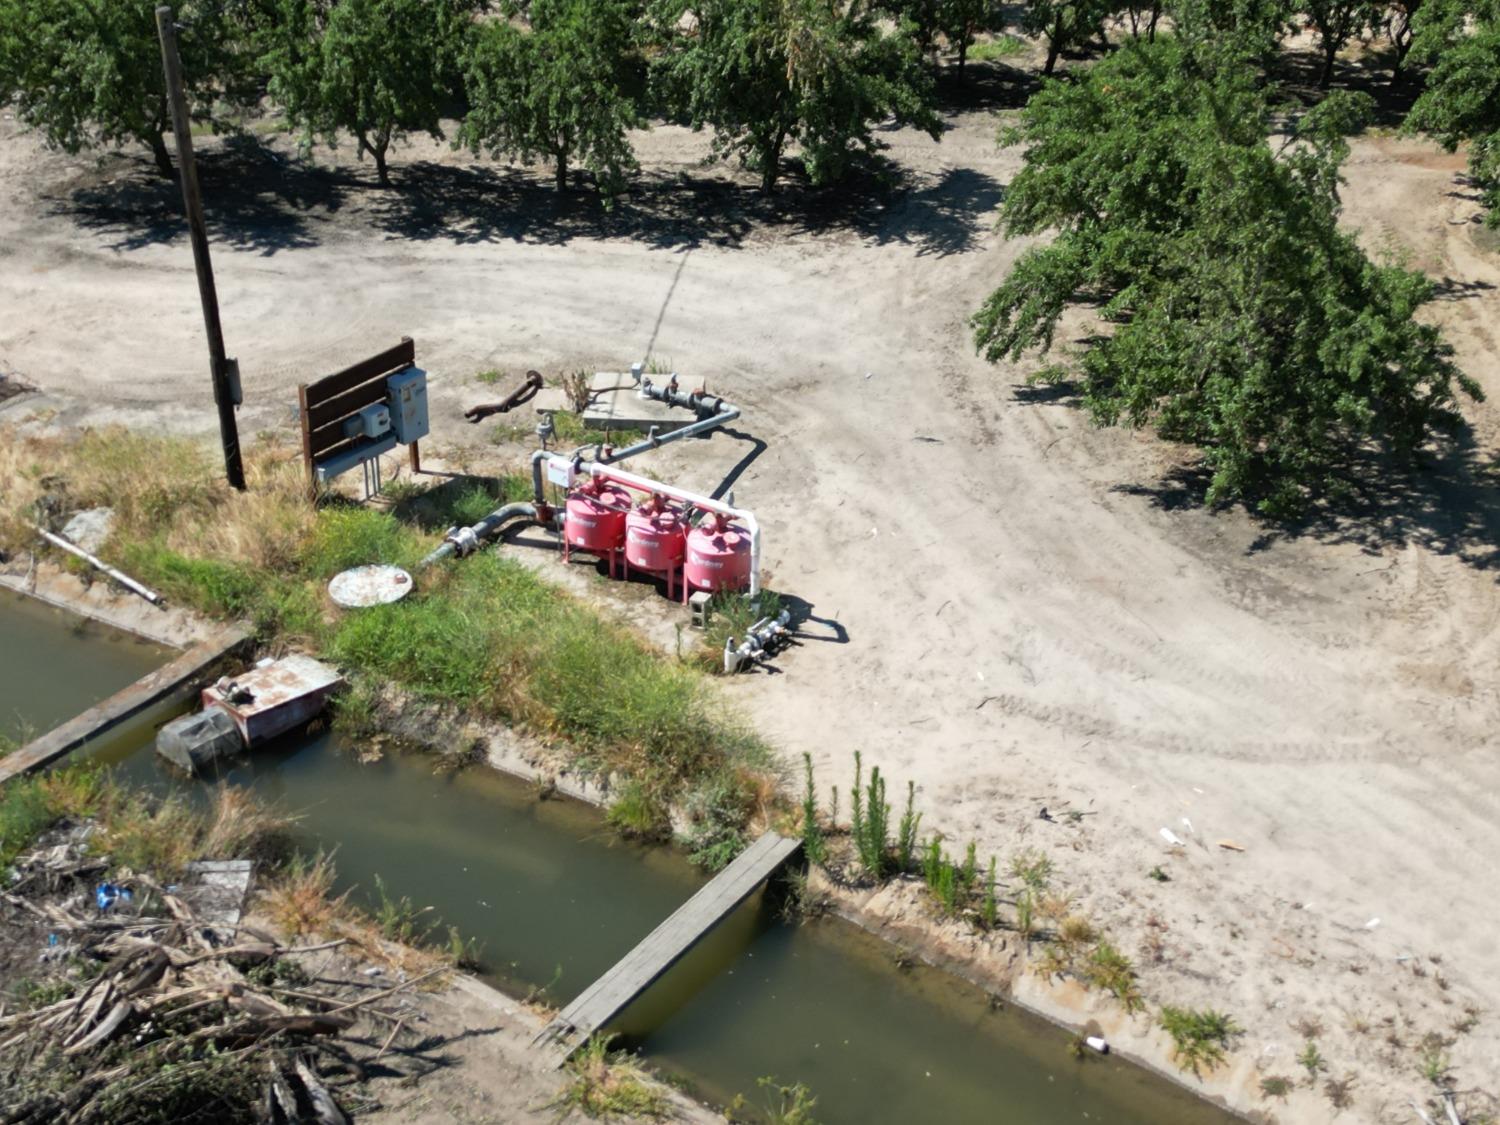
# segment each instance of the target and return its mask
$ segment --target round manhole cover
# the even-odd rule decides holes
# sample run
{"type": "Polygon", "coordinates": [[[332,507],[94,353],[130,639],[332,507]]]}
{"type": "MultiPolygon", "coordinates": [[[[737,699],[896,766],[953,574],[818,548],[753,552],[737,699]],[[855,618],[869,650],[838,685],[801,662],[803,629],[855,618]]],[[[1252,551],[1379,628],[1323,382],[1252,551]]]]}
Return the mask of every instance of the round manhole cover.
{"type": "Polygon", "coordinates": [[[337,604],[347,607],[366,607],[394,602],[405,596],[412,589],[412,578],[404,569],[389,565],[368,565],[347,570],[333,577],[328,587],[330,595],[337,604]]]}

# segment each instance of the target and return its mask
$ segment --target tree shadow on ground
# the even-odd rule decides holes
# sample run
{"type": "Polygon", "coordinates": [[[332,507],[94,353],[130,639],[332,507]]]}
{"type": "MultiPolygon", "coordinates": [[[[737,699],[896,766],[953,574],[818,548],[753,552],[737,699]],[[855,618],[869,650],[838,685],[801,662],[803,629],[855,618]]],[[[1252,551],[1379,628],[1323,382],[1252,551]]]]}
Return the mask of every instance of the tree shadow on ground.
{"type": "MultiPolygon", "coordinates": [[[[318,245],[339,224],[347,233],[369,228],[392,239],[445,240],[457,245],[506,241],[562,246],[577,238],[627,238],[660,248],[739,247],[756,237],[847,234],[879,244],[906,243],[921,253],[944,255],[971,248],[1004,194],[1000,184],[984,173],[952,168],[935,179],[883,165],[859,169],[845,182],[830,188],[813,188],[793,167],[776,193],[767,197],[747,184],[704,172],[645,172],[609,207],[592,191],[557,192],[548,178],[533,171],[492,165],[416,161],[392,167],[394,188],[381,189],[354,169],[325,169],[277,152],[246,134],[206,148],[198,160],[211,239],[265,255],[318,245]]],[[[108,247],[124,252],[174,241],[187,233],[178,184],[159,176],[147,157],[127,157],[119,175],[52,197],[52,212],[113,238],[108,247]]]]}
{"type": "MultiPolygon", "coordinates": [[[[1294,518],[1274,519],[1255,511],[1255,497],[1219,506],[1221,510],[1239,507],[1263,529],[1248,550],[1253,554],[1285,541],[1308,539],[1335,545],[1354,545],[1371,555],[1416,544],[1437,554],[1454,556],[1478,570],[1500,569],[1500,454],[1479,448],[1468,425],[1462,425],[1448,442],[1425,450],[1416,463],[1406,463],[1372,447],[1354,451],[1337,470],[1327,487],[1313,496],[1304,512],[1294,518]]],[[[1177,467],[1154,485],[1116,485],[1112,491],[1148,498],[1153,505],[1168,511],[1203,506],[1211,474],[1200,464],[1177,467]]]]}
{"type": "Polygon", "coordinates": [[[740,183],[703,173],[643,173],[609,206],[591,192],[560,192],[531,172],[513,168],[419,162],[405,168],[402,191],[385,194],[371,203],[374,226],[389,237],[416,240],[444,239],[457,244],[509,241],[561,246],[579,238],[625,238],[663,249],[738,248],[761,234],[829,236],[843,232],[878,244],[907,243],[922,253],[948,254],[970,248],[1003,196],[1003,188],[989,176],[967,169],[949,169],[933,183],[922,184],[909,172],[886,178],[863,170],[835,188],[817,188],[791,173],[770,197],[740,183]]]}
{"type": "MultiPolygon", "coordinates": [[[[235,135],[196,156],[210,238],[238,249],[258,251],[266,257],[283,250],[313,247],[321,241],[315,225],[330,221],[345,203],[346,196],[363,185],[347,173],[313,168],[262,145],[249,135],[235,135]]],[[[124,174],[52,198],[52,213],[68,217],[79,225],[117,238],[109,248],[126,252],[169,242],[186,234],[187,228],[179,182],[160,176],[150,158],[130,156],[124,174]]]]}
{"type": "Polygon", "coordinates": [[[948,113],[990,109],[1014,109],[1022,107],[1041,86],[1041,77],[1036,73],[993,60],[973,60],[966,63],[964,70],[961,74],[956,65],[942,67],[935,75],[936,103],[940,112],[948,113]]]}
{"type": "Polygon", "coordinates": [[[1270,68],[1270,76],[1284,85],[1286,90],[1308,105],[1315,105],[1336,89],[1367,93],[1375,103],[1371,124],[1391,128],[1402,124],[1423,87],[1420,78],[1410,69],[1393,82],[1391,76],[1392,57],[1389,51],[1365,52],[1355,59],[1342,55],[1336,60],[1333,81],[1327,90],[1319,86],[1324,63],[1321,51],[1310,48],[1285,48],[1277,53],[1270,68]]]}

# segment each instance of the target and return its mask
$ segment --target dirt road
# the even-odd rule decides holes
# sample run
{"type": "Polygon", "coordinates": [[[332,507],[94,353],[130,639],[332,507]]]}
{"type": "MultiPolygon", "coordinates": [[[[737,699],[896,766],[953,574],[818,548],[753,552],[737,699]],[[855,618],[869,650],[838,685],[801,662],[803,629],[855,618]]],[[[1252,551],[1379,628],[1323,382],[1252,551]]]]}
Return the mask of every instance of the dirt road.
{"type": "MultiPolygon", "coordinates": [[[[1465,1006],[1500,1012],[1500,910],[1485,891],[1500,843],[1495,560],[1500,520],[1483,475],[1498,435],[1493,407],[1472,407],[1469,443],[1424,478],[1366,498],[1365,518],[1286,530],[1194,506],[1173,473],[1180,453],[1144,435],[1092,429],[1068,398],[1024,387],[1025,369],[993,368],[974,358],[964,321],[1020,250],[993,231],[993,215],[1019,156],[996,149],[988,110],[958,109],[941,144],[903,132],[889,137],[908,183],[898,192],[825,202],[794,191],[770,205],[698,166],[706,141],[667,127],[640,138],[649,183],[639,198],[600,220],[587,203],[561,205],[519,173],[491,173],[435,145],[415,146],[396,173],[424,193],[370,191],[367,167],[315,175],[268,158],[209,151],[205,176],[220,236],[215,251],[228,345],[245,372],[244,432],[289,426],[296,385],[409,333],[433,376],[434,446],[480,441],[459,408],[494,395],[467,380],[475,371],[615,367],[650,352],[744,405],[743,442],[723,437],[654,455],[668,479],[710,487],[734,471],[736,499],[762,516],[769,585],[807,603],[806,641],[780,662],[784,674],[743,677],[729,688],[791,762],[810,750],[824,782],[847,789],[856,747],[900,786],[915,778],[928,826],[1006,856],[1020,846],[1045,848],[1065,885],[1137,961],[1154,1000],[1226,1008],[1249,1030],[1232,1068],[1208,1085],[1244,1107],[1261,1106],[1260,1076],[1294,1073],[1309,1018],[1333,1073],[1355,1072],[1358,1120],[1410,1121],[1424,1035],[1440,1033],[1461,1086],[1486,1085],[1500,1069],[1500,1025],[1487,1013],[1463,1032],[1465,1006]]],[[[7,120],[0,128],[0,360],[45,394],[11,402],[2,418],[50,407],[58,420],[212,432],[197,297],[171,191],[135,159],[76,160],[44,153],[7,120]]],[[[1436,310],[1466,370],[1500,394],[1494,332],[1500,259],[1474,242],[1476,203],[1457,180],[1463,161],[1414,142],[1360,139],[1348,169],[1348,218],[1371,244],[1399,247],[1444,284],[1436,310]]],[[[1322,1120],[1335,1112],[1316,1087],[1270,1106],[1285,1120],[1322,1120]]]]}

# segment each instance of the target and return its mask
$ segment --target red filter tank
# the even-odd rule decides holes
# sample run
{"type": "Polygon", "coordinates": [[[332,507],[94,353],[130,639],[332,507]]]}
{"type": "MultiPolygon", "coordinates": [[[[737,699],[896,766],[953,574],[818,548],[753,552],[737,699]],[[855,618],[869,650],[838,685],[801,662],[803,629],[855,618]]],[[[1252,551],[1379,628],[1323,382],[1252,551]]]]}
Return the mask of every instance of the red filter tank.
{"type": "Polygon", "coordinates": [[[625,555],[628,565],[643,570],[661,573],[673,571],[684,559],[687,539],[685,522],[679,513],[666,507],[664,500],[660,495],[653,495],[650,499],[628,515],[625,522],[625,555]]]}
{"type": "Polygon", "coordinates": [[[751,565],[751,538],[749,532],[716,513],[710,513],[701,524],[688,532],[686,562],[684,568],[684,598],[692,588],[715,592],[725,589],[741,590],[749,586],[751,565]]]}
{"type": "Polygon", "coordinates": [[[625,489],[610,483],[591,479],[578,487],[568,497],[565,510],[564,533],[568,547],[603,556],[611,556],[624,545],[626,515],[630,505],[630,495],[625,489]]]}

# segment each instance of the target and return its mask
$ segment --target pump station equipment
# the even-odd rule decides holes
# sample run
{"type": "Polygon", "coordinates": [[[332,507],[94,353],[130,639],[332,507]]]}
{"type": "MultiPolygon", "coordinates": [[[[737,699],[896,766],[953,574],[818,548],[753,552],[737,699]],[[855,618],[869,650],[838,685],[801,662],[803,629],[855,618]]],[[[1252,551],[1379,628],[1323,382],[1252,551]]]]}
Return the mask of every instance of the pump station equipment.
{"type": "Polygon", "coordinates": [[[366,498],[380,490],[379,457],[400,444],[409,447],[413,472],[420,469],[418,441],[429,432],[425,371],[416,366],[413,340],[405,338],[396,346],[313,383],[298,386],[304,460],[310,492],[315,496],[320,486],[356,466],[364,471],[366,498]]]}

